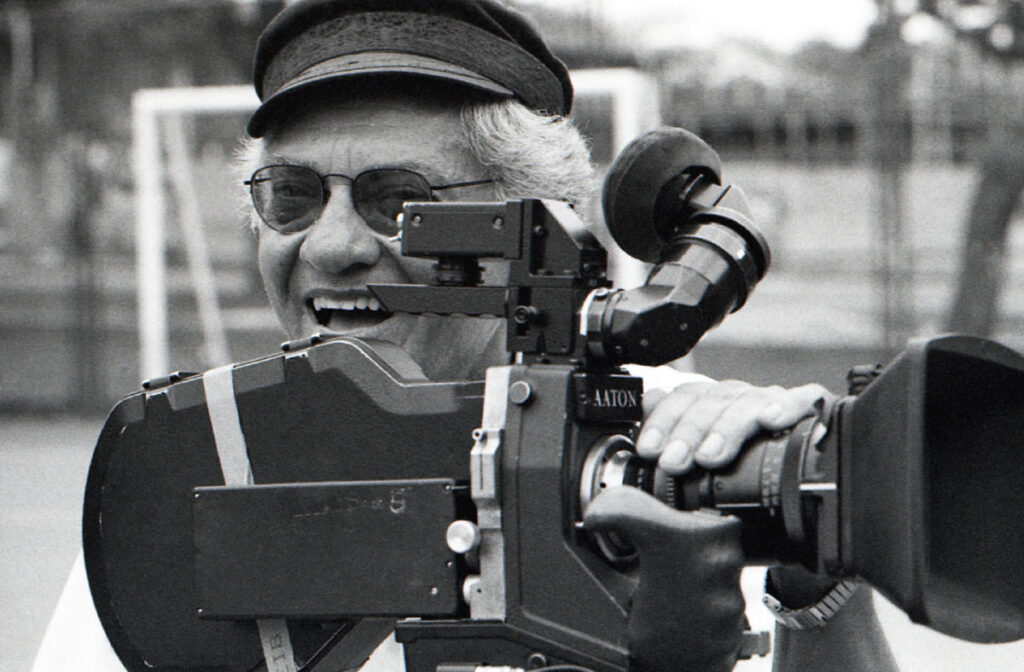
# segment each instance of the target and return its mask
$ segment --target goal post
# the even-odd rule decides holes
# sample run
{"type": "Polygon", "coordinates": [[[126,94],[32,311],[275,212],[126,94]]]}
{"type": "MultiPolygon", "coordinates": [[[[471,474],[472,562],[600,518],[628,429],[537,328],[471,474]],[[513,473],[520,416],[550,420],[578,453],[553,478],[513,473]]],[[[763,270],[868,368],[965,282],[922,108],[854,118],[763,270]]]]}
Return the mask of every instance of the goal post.
{"type": "MultiPolygon", "coordinates": [[[[137,311],[140,372],[142,380],[169,373],[168,295],[166,263],[166,207],[164,149],[167,139],[161,132],[161,119],[169,115],[194,115],[236,113],[254,110],[258,104],[257,96],[249,85],[238,86],[188,87],[137,90],[132,97],[133,168],[135,184],[136,218],[135,222],[137,311]]],[[[208,256],[203,253],[199,273],[210,274],[208,256]]],[[[203,287],[196,283],[196,293],[213,291],[211,284],[203,287]]],[[[200,300],[200,304],[217,313],[216,302],[212,306],[200,300]]],[[[223,336],[204,333],[204,340],[223,336]]],[[[212,320],[219,324],[219,313],[212,320]]],[[[204,332],[211,328],[204,324],[204,332]]]]}
{"type": "MultiPolygon", "coordinates": [[[[168,279],[166,253],[168,186],[166,162],[183,149],[168,147],[176,134],[167,132],[165,120],[170,117],[245,113],[255,109],[259,101],[250,85],[139,89],[132,97],[133,168],[136,208],[135,217],[137,321],[139,348],[139,368],[142,381],[164,375],[171,371],[168,312],[168,279]]],[[[633,68],[575,69],[571,74],[577,99],[600,97],[611,101],[608,107],[611,148],[614,154],[640,133],[660,125],[659,98],[656,81],[649,75],[633,68]]],[[[204,333],[204,345],[207,351],[221,352],[214,344],[225,337],[212,281],[212,270],[202,237],[196,237],[198,247],[188,250],[193,285],[204,333]]],[[[618,281],[624,285],[641,284],[643,270],[635,260],[618,258],[618,281]]]]}

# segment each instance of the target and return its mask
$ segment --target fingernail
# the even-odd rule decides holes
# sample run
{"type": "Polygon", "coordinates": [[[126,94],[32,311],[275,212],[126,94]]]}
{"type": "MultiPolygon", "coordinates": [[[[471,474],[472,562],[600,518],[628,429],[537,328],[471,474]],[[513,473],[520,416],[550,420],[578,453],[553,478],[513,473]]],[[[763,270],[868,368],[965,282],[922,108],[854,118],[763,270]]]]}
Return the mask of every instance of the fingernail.
{"type": "Polygon", "coordinates": [[[636,445],[637,450],[641,452],[652,452],[656,450],[660,444],[662,439],[662,433],[657,429],[653,428],[648,430],[643,431],[638,438],[636,445]]]}
{"type": "Polygon", "coordinates": [[[688,466],[691,461],[691,450],[689,445],[685,442],[679,439],[672,439],[665,447],[659,463],[662,467],[666,467],[671,471],[682,469],[688,466]]]}
{"type": "Polygon", "coordinates": [[[725,441],[723,436],[716,433],[711,433],[701,445],[698,451],[698,457],[703,460],[713,460],[719,457],[722,453],[724,449],[725,441]]]}

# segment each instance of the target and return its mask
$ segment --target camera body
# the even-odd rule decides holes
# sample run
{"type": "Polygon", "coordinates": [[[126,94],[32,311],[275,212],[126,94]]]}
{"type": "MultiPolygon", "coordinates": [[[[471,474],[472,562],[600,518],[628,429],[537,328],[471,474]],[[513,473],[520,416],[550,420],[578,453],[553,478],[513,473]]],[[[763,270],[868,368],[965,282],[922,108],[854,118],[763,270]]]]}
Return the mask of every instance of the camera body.
{"type": "Polygon", "coordinates": [[[342,337],[287,343],[282,353],[200,374],[175,374],[149,384],[114,407],[99,437],[87,480],[82,522],[86,569],[97,612],[114,649],[129,670],[249,670],[279,655],[284,642],[305,671],[357,668],[389,631],[403,644],[409,672],[461,672],[482,667],[581,667],[598,672],[730,669],[737,658],[767,652],[767,637],[731,627],[711,660],[700,637],[641,637],[690,619],[692,598],[675,581],[692,529],[684,509],[717,510],[742,527],[742,544],[750,561],[798,562],[824,575],[867,579],[920,623],[974,642],[1024,638],[1024,579],[1015,568],[1024,546],[1013,525],[1024,504],[1019,441],[1024,425],[1024,357],[985,339],[944,337],[921,341],[789,434],[753,438],[733,466],[673,479],[637,456],[632,443],[642,417],[643,383],[624,364],[663,364],[688,352],[705,332],[741,305],[767,270],[770,254],[737,188],[722,184],[717,154],[681,129],[660,129],[629,146],[612,167],[604,191],[605,224],[624,251],[654,265],[644,287],[616,290],[606,278],[606,253],[569,205],[534,199],[496,203],[408,203],[403,214],[402,254],[437,259],[435,282],[428,285],[381,285],[369,287],[388,311],[496,317],[505,321],[509,360],[481,381],[430,381],[397,345],[342,337]],[[587,511],[608,492],[646,491],[634,514],[645,542],[587,525],[587,511]],[[483,285],[479,259],[507,261],[508,276],[502,284],[483,285]]]}
{"type": "MultiPolygon", "coordinates": [[[[112,644],[129,669],[250,669],[260,655],[256,620],[286,619],[297,658],[333,669],[363,658],[394,624],[410,671],[450,666],[569,664],[610,672],[636,668],[629,640],[631,603],[641,576],[615,536],[592,534],[583,525],[584,507],[606,487],[637,485],[653,491],[654,470],[633,460],[632,439],[642,417],[643,382],[603,354],[622,355],[621,339],[600,332],[621,328],[610,307],[621,306],[634,325],[656,301],[649,283],[640,297],[618,295],[605,277],[605,253],[572,210],[561,203],[530,200],[498,204],[410,203],[403,253],[441,258],[438,285],[371,287],[388,310],[503,316],[513,362],[489,369],[486,381],[429,382],[397,346],[342,337],[284,344],[284,353],[201,375],[180,374],[152,383],[114,408],[97,444],[86,493],[83,529],[89,578],[97,609],[112,644]],[[250,479],[230,478],[223,417],[237,418],[250,479]],[[509,279],[503,287],[478,285],[477,255],[507,259],[509,279]],[[486,232],[468,242],[450,234],[454,221],[459,229],[486,232]]],[[[703,302],[732,307],[724,292],[699,282],[681,292],[690,323],[719,321],[703,302]]],[[[736,642],[734,656],[767,651],[764,637],[736,642]]],[[[677,660],[687,641],[665,642],[666,658],[677,660]]],[[[731,281],[731,269],[720,263],[720,282],[731,281]]],[[[687,595],[673,601],[684,613],[687,595]]]]}

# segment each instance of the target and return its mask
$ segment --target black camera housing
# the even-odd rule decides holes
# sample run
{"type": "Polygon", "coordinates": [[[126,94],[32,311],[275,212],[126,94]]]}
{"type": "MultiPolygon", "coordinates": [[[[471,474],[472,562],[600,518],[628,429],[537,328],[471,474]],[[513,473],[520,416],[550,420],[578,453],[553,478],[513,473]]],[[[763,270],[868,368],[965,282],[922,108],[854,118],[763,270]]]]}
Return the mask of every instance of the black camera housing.
{"type": "Polygon", "coordinates": [[[429,381],[397,346],[342,337],[286,344],[284,353],[210,372],[170,376],[119,402],[101,432],[90,469],[83,508],[83,539],[88,579],[101,621],[122,663],[133,670],[251,670],[265,658],[257,621],[283,620],[303,670],[357,667],[392,628],[405,647],[408,672],[451,672],[481,666],[581,666],[599,672],[669,672],[684,663],[700,669],[729,669],[737,657],[767,652],[765,637],[749,633],[724,642],[725,658],[702,659],[701,642],[665,637],[643,651],[635,650],[639,613],[677,624],[688,617],[688,595],[671,593],[674,545],[687,542],[687,508],[712,507],[742,520],[744,547],[751,560],[797,562],[830,577],[858,576],[872,583],[920,623],[972,641],[1008,641],[1024,637],[1024,579],[1016,569],[1024,543],[1014,526],[1024,505],[1019,439],[1024,433],[1024,357],[991,341],[955,336],[916,342],[889,366],[786,436],[755,437],[732,467],[673,480],[637,457],[631,443],[642,417],[642,381],[621,368],[626,363],[660,364],[687,353],[705,332],[741,305],[767,270],[770,254],[737,188],[721,184],[717,154],[685,130],[662,129],[630,145],[611,170],[605,189],[606,223],[626,250],[655,265],[643,288],[615,290],[605,276],[606,254],[569,206],[536,199],[501,203],[410,203],[404,211],[403,253],[439,259],[433,285],[370,287],[389,311],[496,316],[505,320],[510,361],[489,370],[486,381],[429,381]],[[586,509],[605,489],[630,486],[646,491],[658,543],[637,547],[631,540],[586,529],[586,509]],[[511,270],[503,285],[481,285],[479,258],[504,258],[511,270]],[[652,585],[669,585],[659,611],[640,605],[652,585]],[[228,461],[241,456],[251,477],[229,475],[228,461]]]}

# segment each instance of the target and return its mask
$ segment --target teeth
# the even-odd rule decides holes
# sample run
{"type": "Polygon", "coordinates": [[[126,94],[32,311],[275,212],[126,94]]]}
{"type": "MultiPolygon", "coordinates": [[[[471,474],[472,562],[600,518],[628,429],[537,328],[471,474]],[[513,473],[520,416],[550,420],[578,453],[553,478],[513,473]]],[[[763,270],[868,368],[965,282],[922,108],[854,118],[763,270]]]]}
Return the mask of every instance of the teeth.
{"type": "Polygon", "coordinates": [[[360,310],[381,311],[382,307],[377,299],[372,296],[361,295],[353,298],[313,297],[312,302],[313,310],[360,310]]]}

